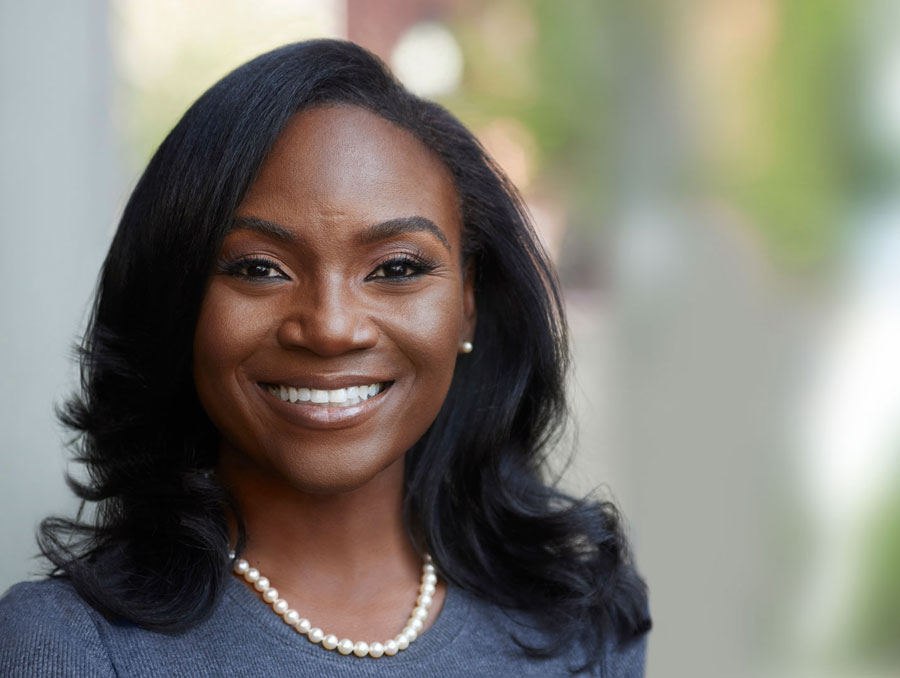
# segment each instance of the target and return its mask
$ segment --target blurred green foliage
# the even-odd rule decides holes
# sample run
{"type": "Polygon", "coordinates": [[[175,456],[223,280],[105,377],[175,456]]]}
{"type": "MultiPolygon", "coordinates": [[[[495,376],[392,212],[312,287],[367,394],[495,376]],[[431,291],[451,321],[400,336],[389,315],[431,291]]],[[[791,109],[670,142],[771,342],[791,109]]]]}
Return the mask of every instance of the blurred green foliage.
{"type": "MultiPolygon", "coordinates": [[[[888,491],[875,512],[862,541],[864,550],[863,571],[858,578],[860,590],[854,599],[856,608],[850,612],[851,627],[847,644],[844,651],[853,662],[871,665],[889,665],[896,668],[900,663],[900,553],[900,493],[888,491]]],[[[888,487],[900,488],[900,473],[888,487]]]]}
{"type": "MultiPolygon", "coordinates": [[[[652,2],[648,0],[523,0],[519,2],[464,3],[454,24],[466,55],[466,77],[463,88],[443,101],[476,130],[493,117],[514,117],[530,129],[540,153],[539,181],[559,195],[569,211],[569,227],[601,228],[622,196],[622,181],[634,159],[624,140],[649,133],[639,107],[660,106],[677,115],[684,97],[693,96],[677,81],[679,32],[697,16],[713,8],[713,2],[652,2]],[[520,21],[502,21],[526,12],[536,28],[532,41],[514,37],[520,21]]],[[[671,165],[668,180],[672,191],[725,200],[744,211],[767,244],[771,258],[790,270],[803,271],[829,260],[840,240],[846,211],[862,175],[857,134],[859,19],[865,5],[854,0],[793,0],[774,3],[776,37],[753,77],[747,80],[739,94],[747,106],[761,109],[761,120],[734,156],[696,168],[688,144],[682,144],[683,157],[671,165]]],[[[665,167],[669,161],[661,147],[658,164],[665,167]]],[[[692,101],[688,104],[700,108],[716,102],[692,101]]],[[[651,159],[643,165],[645,172],[654,172],[651,159]]],[[[678,120],[672,120],[672,133],[679,134],[678,120]]]]}
{"type": "Polygon", "coordinates": [[[753,165],[738,173],[735,197],[747,207],[778,260],[801,269],[817,264],[834,251],[847,210],[854,179],[854,128],[860,94],[857,78],[860,34],[860,15],[865,5],[854,0],[792,0],[779,3],[779,26],[777,43],[758,83],[756,94],[764,99],[768,122],[767,139],[759,140],[772,150],[757,172],[753,165]]]}
{"type": "Polygon", "coordinates": [[[455,30],[466,56],[466,73],[462,88],[441,101],[476,131],[495,118],[514,118],[527,127],[535,141],[539,171],[537,180],[562,198],[575,225],[600,225],[597,215],[603,213],[615,196],[615,134],[621,126],[615,91],[623,71],[617,62],[618,54],[615,44],[615,30],[623,5],[616,2],[577,0],[551,2],[544,0],[526,0],[514,2],[468,3],[455,19],[455,30]],[[511,37],[517,29],[521,35],[511,37]]]}

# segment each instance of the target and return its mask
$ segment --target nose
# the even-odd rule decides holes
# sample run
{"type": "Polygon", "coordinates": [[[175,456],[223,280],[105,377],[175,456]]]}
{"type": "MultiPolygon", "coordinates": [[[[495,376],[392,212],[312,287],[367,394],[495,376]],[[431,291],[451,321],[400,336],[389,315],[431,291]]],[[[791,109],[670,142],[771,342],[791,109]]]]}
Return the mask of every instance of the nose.
{"type": "Polygon", "coordinates": [[[378,329],[372,317],[372,310],[365,302],[364,295],[341,277],[334,276],[297,290],[291,299],[289,308],[278,328],[277,339],[282,347],[290,349],[306,349],[320,356],[334,356],[361,349],[374,347],[378,339],[378,329]]]}

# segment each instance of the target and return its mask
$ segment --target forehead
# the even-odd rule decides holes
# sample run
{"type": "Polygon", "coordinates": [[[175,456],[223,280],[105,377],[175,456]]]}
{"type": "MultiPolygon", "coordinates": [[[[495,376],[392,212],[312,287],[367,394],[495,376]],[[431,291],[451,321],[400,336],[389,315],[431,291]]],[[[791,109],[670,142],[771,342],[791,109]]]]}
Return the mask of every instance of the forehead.
{"type": "Polygon", "coordinates": [[[316,228],[347,222],[362,225],[416,215],[428,218],[457,239],[460,221],[457,194],[448,170],[436,154],[406,130],[362,108],[347,106],[321,106],[295,114],[280,134],[238,212],[274,220],[280,223],[316,228]]]}

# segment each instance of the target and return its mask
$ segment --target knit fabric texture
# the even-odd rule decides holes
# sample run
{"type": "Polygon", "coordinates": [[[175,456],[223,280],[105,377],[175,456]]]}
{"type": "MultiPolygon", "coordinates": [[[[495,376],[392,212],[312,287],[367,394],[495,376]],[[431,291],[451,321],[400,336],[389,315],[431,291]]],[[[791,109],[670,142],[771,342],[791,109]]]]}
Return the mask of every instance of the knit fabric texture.
{"type": "MultiPolygon", "coordinates": [[[[407,648],[395,656],[378,658],[347,656],[315,646],[286,624],[249,589],[235,578],[230,583],[210,618],[180,635],[147,631],[127,623],[111,623],[83,601],[65,578],[15,584],[0,600],[0,676],[88,678],[126,677],[141,678],[173,677],[190,678],[237,676],[344,678],[452,678],[596,675],[600,673],[571,674],[568,668],[583,661],[583,649],[574,646],[550,659],[530,659],[516,644],[510,633],[529,644],[541,640],[541,628],[450,585],[443,607],[433,625],[407,648]]],[[[621,646],[611,642],[604,649],[608,675],[613,678],[638,678],[643,676],[646,636],[621,646]]]]}

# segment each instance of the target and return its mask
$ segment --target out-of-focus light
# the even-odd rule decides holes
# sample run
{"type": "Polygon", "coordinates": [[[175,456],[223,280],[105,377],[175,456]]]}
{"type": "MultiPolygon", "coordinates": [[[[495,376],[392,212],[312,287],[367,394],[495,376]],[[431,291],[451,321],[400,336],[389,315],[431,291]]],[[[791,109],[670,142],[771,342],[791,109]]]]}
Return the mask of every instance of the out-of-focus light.
{"type": "Polygon", "coordinates": [[[536,161],[536,143],[532,134],[521,122],[512,118],[497,118],[478,131],[477,135],[489,153],[503,169],[515,185],[522,190],[527,188],[534,176],[536,161]]]}
{"type": "Polygon", "coordinates": [[[260,0],[250,3],[239,0],[192,0],[188,3],[177,0],[158,0],[151,2],[136,0],[110,0],[117,69],[126,82],[138,91],[151,91],[157,99],[162,89],[170,97],[182,87],[190,88],[183,104],[190,103],[201,88],[209,85],[236,65],[274,47],[299,40],[322,36],[343,37],[342,26],[343,16],[341,0],[260,0]]]}
{"type": "Polygon", "coordinates": [[[447,28],[436,22],[423,22],[413,26],[400,38],[392,54],[390,61],[394,72],[404,85],[416,94],[425,97],[436,97],[453,91],[461,80],[463,64],[462,52],[456,40],[447,28]]]}
{"type": "Polygon", "coordinates": [[[896,432],[900,414],[900,322],[900,208],[899,204],[878,210],[865,220],[866,229],[845,308],[835,327],[822,361],[821,380],[814,389],[804,433],[813,506],[830,523],[854,519],[867,509],[869,501],[875,499],[891,465],[897,462],[896,432]]]}
{"type": "Polygon", "coordinates": [[[881,497],[892,490],[888,483],[899,462],[896,435],[900,414],[900,280],[900,203],[875,210],[860,221],[864,233],[847,290],[847,299],[820,357],[821,371],[811,389],[801,433],[806,464],[801,473],[806,482],[807,496],[816,523],[817,553],[807,577],[797,622],[801,643],[824,647],[837,633],[861,572],[858,539],[862,522],[881,497]]]}

